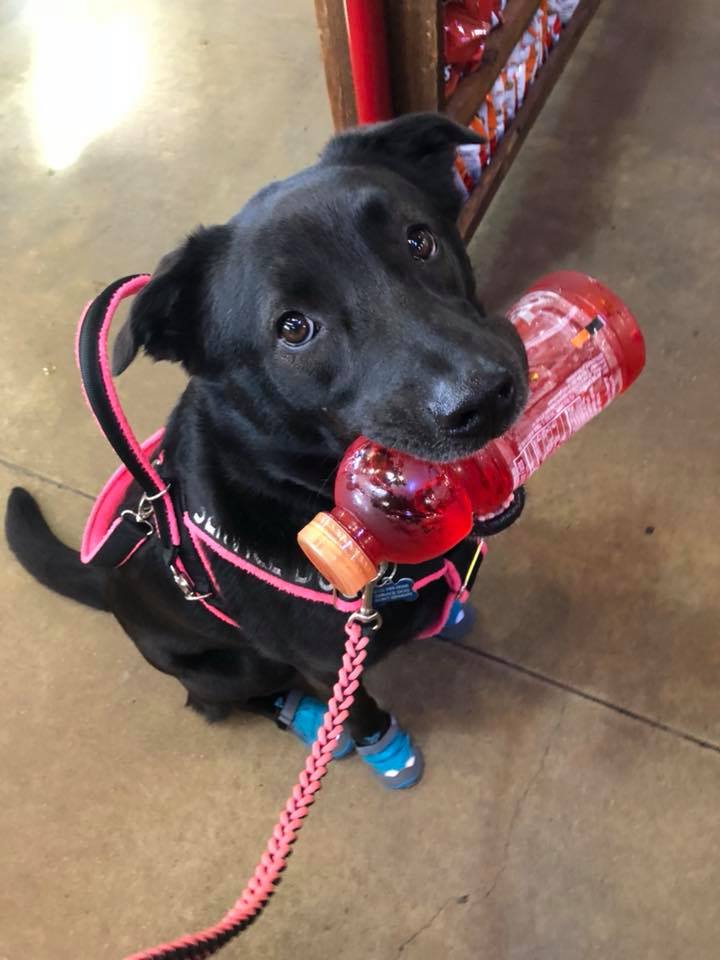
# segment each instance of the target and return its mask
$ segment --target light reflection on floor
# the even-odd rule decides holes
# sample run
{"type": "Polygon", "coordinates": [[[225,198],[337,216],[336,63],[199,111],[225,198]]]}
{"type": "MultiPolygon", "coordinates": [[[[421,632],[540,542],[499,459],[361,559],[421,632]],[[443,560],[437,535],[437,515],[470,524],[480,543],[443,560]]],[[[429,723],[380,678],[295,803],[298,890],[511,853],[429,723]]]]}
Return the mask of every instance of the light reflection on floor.
{"type": "Polygon", "coordinates": [[[25,11],[25,18],[30,35],[32,55],[28,105],[38,152],[38,162],[53,170],[60,170],[74,163],[92,141],[118,123],[138,101],[146,79],[146,35],[141,4],[133,2],[115,3],[104,0],[30,0],[25,11]]]}

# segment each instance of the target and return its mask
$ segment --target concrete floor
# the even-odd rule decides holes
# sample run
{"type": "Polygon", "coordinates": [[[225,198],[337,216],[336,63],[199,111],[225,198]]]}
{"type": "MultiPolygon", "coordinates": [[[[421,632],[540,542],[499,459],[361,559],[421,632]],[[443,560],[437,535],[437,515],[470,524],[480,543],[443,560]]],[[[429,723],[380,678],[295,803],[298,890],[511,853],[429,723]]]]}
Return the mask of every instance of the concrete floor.
{"type": "MultiPolygon", "coordinates": [[[[557,455],[532,482],[525,520],[495,543],[476,590],[481,622],[464,648],[426,641],[385,663],[370,680],[422,742],[429,766],[423,786],[407,795],[384,795],[354,761],[334,768],[268,915],[222,956],[255,960],[341,956],[348,960],[661,960],[718,958],[720,819],[720,553],[717,359],[720,339],[720,101],[717,66],[720,31],[714,0],[636,4],[606,0],[472,244],[472,257],[488,302],[505,303],[544,270],[576,266],[604,278],[632,305],[648,336],[648,371],[630,393],[557,455]]],[[[76,543],[91,497],[114,464],[81,399],[70,349],[76,317],[86,298],[119,274],[150,268],[193,224],[226,218],[261,183],[311,162],[330,130],[310,2],[99,2],[89,5],[110,18],[116,49],[72,24],[28,18],[20,2],[3,5],[3,126],[2,255],[7,293],[0,323],[0,477],[4,491],[20,481],[38,495],[59,533],[76,543]],[[134,104],[72,160],[74,120],[99,121],[87,98],[115,102],[103,85],[116,62],[123,68],[115,99],[138,93],[134,104]]],[[[0,959],[14,960],[108,959],[215,919],[244,884],[303,756],[302,748],[264,723],[241,718],[210,728],[183,708],[180,687],[147,667],[113,621],[44,592],[5,556],[0,597],[2,699],[0,733],[0,959]]],[[[176,371],[142,361],[123,378],[123,394],[139,434],[158,425],[182,382],[176,371]]]]}

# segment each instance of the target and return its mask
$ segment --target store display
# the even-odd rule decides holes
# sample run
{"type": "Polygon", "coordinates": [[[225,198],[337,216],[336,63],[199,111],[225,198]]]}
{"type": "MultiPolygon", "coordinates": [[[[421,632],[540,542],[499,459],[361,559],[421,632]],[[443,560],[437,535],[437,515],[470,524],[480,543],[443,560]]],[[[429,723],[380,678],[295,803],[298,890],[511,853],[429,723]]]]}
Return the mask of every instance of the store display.
{"type": "MultiPolygon", "coordinates": [[[[383,32],[388,45],[388,59],[392,67],[387,78],[390,98],[396,115],[426,111],[443,112],[455,122],[470,125],[487,136],[487,145],[458,151],[454,170],[459,194],[469,200],[459,214],[458,226],[465,242],[472,235],[512,164],[519,149],[600,4],[598,0],[415,0],[412,4],[389,2],[383,4],[388,29],[383,32]],[[492,161],[493,166],[483,179],[483,171],[492,161]],[[552,61],[547,70],[541,69],[550,56],[552,61]],[[522,107],[520,120],[514,119],[522,107]]],[[[315,0],[333,122],[339,132],[358,124],[358,97],[348,59],[347,21],[334,0],[315,0]]]]}
{"type": "MultiPolygon", "coordinates": [[[[500,73],[469,126],[487,138],[489,144],[464,146],[456,152],[455,175],[458,188],[466,198],[477,185],[483,170],[489,163],[496,149],[523,102],[529,88],[535,81],[549,53],[560,37],[563,25],[567,23],[578,5],[579,0],[541,0],[537,10],[525,32],[508,57],[507,64],[500,73]]],[[[459,6],[461,4],[447,4],[446,8],[459,6]]]]}

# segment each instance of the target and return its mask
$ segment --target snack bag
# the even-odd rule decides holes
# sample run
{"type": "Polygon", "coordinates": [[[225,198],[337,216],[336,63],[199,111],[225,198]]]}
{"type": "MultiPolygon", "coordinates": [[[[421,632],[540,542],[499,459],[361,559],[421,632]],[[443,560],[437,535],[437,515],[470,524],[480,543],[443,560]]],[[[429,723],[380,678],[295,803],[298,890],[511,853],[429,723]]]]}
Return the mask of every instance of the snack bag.
{"type": "Polygon", "coordinates": [[[567,24],[578,6],[579,0],[548,0],[548,11],[559,16],[562,25],[567,24]]]}

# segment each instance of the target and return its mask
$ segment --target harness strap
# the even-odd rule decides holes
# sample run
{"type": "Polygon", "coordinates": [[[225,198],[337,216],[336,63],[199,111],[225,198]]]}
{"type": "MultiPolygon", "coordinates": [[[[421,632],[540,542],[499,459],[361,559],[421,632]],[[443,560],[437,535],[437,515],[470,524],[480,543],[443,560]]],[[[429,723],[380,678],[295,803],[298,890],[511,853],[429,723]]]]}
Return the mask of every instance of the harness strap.
{"type": "MultiPolygon", "coordinates": [[[[149,503],[146,511],[147,517],[140,516],[136,511],[122,509],[134,478],[123,463],[112,474],[98,495],[87,520],[81,541],[80,554],[81,562],[109,568],[121,566],[157,530],[149,503]]],[[[141,450],[152,462],[164,435],[164,430],[160,429],[141,444],[141,450]]]]}
{"type": "Polygon", "coordinates": [[[139,522],[128,514],[123,514],[114,521],[103,540],[93,555],[92,560],[92,565],[108,568],[116,568],[121,566],[145,543],[146,539],[154,533],[155,529],[150,520],[139,522]]]}
{"type": "Polygon", "coordinates": [[[153,506],[159,537],[171,563],[174,559],[180,544],[180,530],[174,506],[166,486],[141,448],[123,412],[113,383],[109,365],[107,348],[109,331],[115,311],[122,300],[137,293],[148,283],[150,275],[142,274],[122,278],[111,284],[87,306],[81,318],[76,339],[76,355],[85,397],[101,431],[141,488],[146,498],[153,506]]]}
{"type": "Polygon", "coordinates": [[[108,359],[108,334],[116,309],[122,300],[137,293],[150,281],[150,274],[126,276],[114,282],[88,304],[81,317],[76,338],[76,355],[85,397],[99,427],[129,473],[144,493],[136,511],[127,510],[115,521],[92,557],[93,562],[121,565],[155,532],[159,537],[170,573],[185,599],[200,602],[218,617],[235,626],[235,622],[206,602],[213,594],[204,583],[197,584],[196,576],[203,580],[203,566],[187,555],[185,564],[179,554],[182,541],[178,516],[169,488],[151,462],[152,447],[147,443],[141,446],[126,419],[114,386],[108,359]]]}

